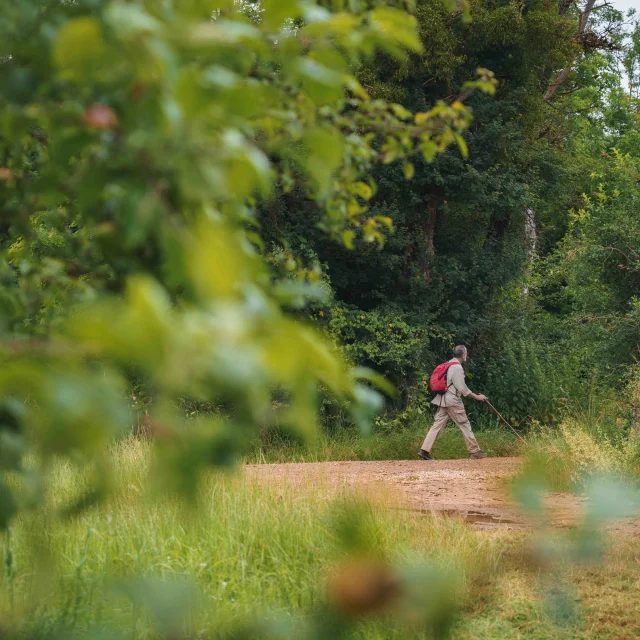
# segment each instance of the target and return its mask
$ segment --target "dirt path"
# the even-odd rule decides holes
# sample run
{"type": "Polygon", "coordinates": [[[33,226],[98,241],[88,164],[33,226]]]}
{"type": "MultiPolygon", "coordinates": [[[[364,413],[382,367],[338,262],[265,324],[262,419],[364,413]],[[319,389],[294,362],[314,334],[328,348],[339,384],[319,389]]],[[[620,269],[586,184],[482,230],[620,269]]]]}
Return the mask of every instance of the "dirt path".
{"type": "MultiPolygon", "coordinates": [[[[247,465],[245,473],[261,482],[277,481],[293,487],[313,484],[327,488],[330,493],[349,487],[363,490],[370,495],[377,491],[396,500],[398,507],[423,512],[437,512],[461,517],[478,528],[521,528],[529,524],[510,496],[507,481],[517,473],[522,460],[515,458],[488,458],[483,460],[397,461],[303,463],[247,465]]],[[[582,501],[574,496],[559,493],[549,495],[546,500],[554,522],[559,526],[567,526],[577,521],[582,511],[582,501]]]]}

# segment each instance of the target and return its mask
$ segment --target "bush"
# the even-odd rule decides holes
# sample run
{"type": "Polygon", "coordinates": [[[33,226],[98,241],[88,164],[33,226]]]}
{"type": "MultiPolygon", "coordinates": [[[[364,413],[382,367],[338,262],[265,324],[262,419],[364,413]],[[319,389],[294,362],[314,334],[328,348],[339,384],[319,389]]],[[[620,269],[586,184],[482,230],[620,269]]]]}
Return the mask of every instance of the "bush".
{"type": "Polygon", "coordinates": [[[544,428],[539,426],[532,431],[528,440],[530,446],[526,450],[527,464],[543,469],[545,476],[554,490],[565,491],[580,483],[589,476],[600,474],[613,474],[619,476],[627,474],[640,474],[640,439],[633,434],[629,434],[628,423],[623,417],[604,413],[596,414],[583,413],[565,418],[557,428],[544,428]]]}

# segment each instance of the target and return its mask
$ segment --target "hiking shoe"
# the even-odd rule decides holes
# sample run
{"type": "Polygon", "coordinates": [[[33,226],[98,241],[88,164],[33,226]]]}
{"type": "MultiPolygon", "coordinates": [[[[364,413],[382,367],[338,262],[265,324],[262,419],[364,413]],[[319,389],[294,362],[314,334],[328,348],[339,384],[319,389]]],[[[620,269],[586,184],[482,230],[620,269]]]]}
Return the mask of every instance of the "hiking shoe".
{"type": "Polygon", "coordinates": [[[486,458],[488,454],[482,451],[478,451],[478,452],[470,454],[469,457],[471,459],[481,459],[486,458]]]}
{"type": "Polygon", "coordinates": [[[424,460],[433,460],[433,459],[429,452],[420,449],[417,455],[424,460]]]}

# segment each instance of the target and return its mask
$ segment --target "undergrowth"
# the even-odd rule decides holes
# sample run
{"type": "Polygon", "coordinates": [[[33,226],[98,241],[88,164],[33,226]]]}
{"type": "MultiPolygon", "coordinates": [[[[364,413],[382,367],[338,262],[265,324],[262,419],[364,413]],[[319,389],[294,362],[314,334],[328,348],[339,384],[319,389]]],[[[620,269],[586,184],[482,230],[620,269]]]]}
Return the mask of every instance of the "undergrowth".
{"type": "MultiPolygon", "coordinates": [[[[375,460],[401,460],[414,459],[432,423],[432,416],[429,414],[420,419],[406,423],[377,424],[370,436],[361,435],[355,428],[341,428],[322,432],[314,442],[307,444],[296,441],[287,434],[276,430],[265,434],[251,443],[249,453],[243,460],[248,463],[267,463],[375,460]]],[[[494,421],[487,420],[473,427],[480,446],[492,457],[518,456],[521,452],[521,443],[507,428],[494,421]]],[[[468,457],[461,431],[450,421],[435,443],[432,453],[435,459],[455,459],[468,457]]]]}
{"type": "Polygon", "coordinates": [[[633,413],[620,408],[620,402],[598,403],[590,401],[587,409],[578,411],[569,406],[564,417],[557,426],[549,427],[538,424],[533,426],[527,436],[528,444],[523,450],[528,468],[542,468],[549,489],[560,491],[574,490],[587,477],[594,474],[640,477],[640,433],[633,422],[633,413]]]}
{"type": "MultiPolygon", "coordinates": [[[[160,632],[143,604],[151,594],[137,595],[137,580],[151,577],[183,586],[160,597],[150,608],[184,606],[190,637],[217,638],[234,623],[261,618],[300,616],[322,609],[327,571],[346,554],[337,532],[336,522],[349,517],[364,534],[368,552],[394,563],[430,562],[452,574],[459,603],[465,603],[470,585],[477,577],[495,571],[501,556],[501,543],[468,528],[457,519],[431,518],[399,510],[377,490],[375,506],[345,489],[328,493],[324,485],[302,479],[295,487],[284,483],[261,483],[240,473],[210,474],[202,481],[196,503],[189,505],[170,495],[150,497],[145,490],[150,473],[154,473],[149,444],[131,437],[114,448],[118,474],[116,490],[108,502],[74,518],[52,521],[39,512],[20,516],[8,537],[0,537],[0,553],[11,569],[0,573],[0,636],[66,637],[80,630],[95,629],[116,630],[136,638],[153,638],[160,632]]],[[[73,501],[84,486],[83,474],[64,464],[57,465],[50,489],[60,506],[73,501]]],[[[392,618],[361,622],[355,638],[413,637],[402,622],[392,618]]]]}

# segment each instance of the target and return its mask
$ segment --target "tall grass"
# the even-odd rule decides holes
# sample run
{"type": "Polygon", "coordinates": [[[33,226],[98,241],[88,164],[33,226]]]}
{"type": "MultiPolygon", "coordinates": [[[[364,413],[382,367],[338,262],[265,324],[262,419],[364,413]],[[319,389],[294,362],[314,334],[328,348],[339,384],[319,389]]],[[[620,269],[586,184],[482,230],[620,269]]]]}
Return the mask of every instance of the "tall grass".
{"type": "MultiPolygon", "coordinates": [[[[431,425],[430,421],[423,424],[413,423],[398,429],[388,428],[375,430],[372,436],[364,436],[354,429],[346,428],[329,433],[323,433],[311,444],[302,444],[278,432],[265,434],[262,439],[251,442],[249,454],[245,457],[244,462],[253,463],[314,462],[360,460],[398,460],[415,459],[426,434],[431,425]]],[[[487,421],[474,430],[482,449],[493,457],[516,456],[520,454],[522,449],[520,441],[506,428],[494,422],[487,421]]],[[[455,459],[468,457],[463,438],[457,426],[450,422],[435,443],[432,453],[436,459],[455,459]]]]}
{"type": "Polygon", "coordinates": [[[528,445],[523,451],[527,459],[529,466],[543,469],[549,488],[558,491],[566,491],[574,489],[589,474],[640,475],[640,437],[631,427],[631,419],[621,416],[618,406],[590,404],[587,410],[568,414],[562,422],[553,429],[539,425],[531,430],[527,437],[528,445]]]}
{"type": "MultiPolygon", "coordinates": [[[[73,519],[52,522],[41,513],[21,517],[9,537],[0,538],[0,555],[11,558],[11,572],[4,571],[0,580],[0,629],[6,633],[28,632],[40,637],[94,627],[117,628],[136,638],[154,637],[152,618],[123,595],[121,581],[133,575],[192,582],[200,593],[201,606],[191,614],[189,627],[201,637],[216,637],[234,621],[267,616],[298,616],[319,606],[323,600],[326,571],[343,553],[333,523],[342,515],[356,512],[371,550],[377,557],[410,562],[417,558],[430,560],[457,573],[461,602],[469,584],[480,574],[494,571],[502,554],[497,539],[488,538],[455,520],[430,518],[387,508],[384,499],[375,505],[360,502],[346,493],[330,501],[322,486],[303,482],[294,488],[281,484],[258,483],[239,473],[225,476],[211,474],[202,483],[197,504],[189,506],[177,498],[148,496],[144,490],[154,469],[148,444],[131,438],[113,449],[118,471],[117,490],[109,502],[73,519]]],[[[53,475],[50,492],[61,505],[74,499],[83,486],[83,474],[61,463],[53,475]]],[[[402,624],[389,620],[363,624],[361,637],[401,637],[402,624]]]]}
{"type": "MultiPolygon", "coordinates": [[[[295,620],[322,610],[327,572],[349,552],[339,534],[341,522],[350,519],[359,526],[369,555],[409,566],[423,560],[450,572],[461,615],[453,630],[453,638],[635,638],[640,634],[640,581],[636,578],[640,546],[630,538],[616,547],[608,562],[598,567],[567,567],[562,577],[574,587],[581,616],[566,626],[555,625],[545,610],[537,566],[521,551],[529,532],[501,531],[490,533],[471,529],[457,518],[433,517],[398,510],[391,497],[377,487],[374,501],[344,491],[336,497],[320,482],[297,477],[295,483],[258,481],[240,470],[228,475],[210,474],[202,481],[196,503],[189,506],[177,497],[150,495],[147,489],[155,469],[149,444],[132,438],[116,445],[112,452],[117,472],[115,492],[110,500],[72,519],[54,520],[40,512],[21,516],[9,534],[0,537],[0,637],[71,638],[89,629],[107,631],[107,637],[130,638],[179,637],[222,638],[235,623],[252,619],[295,620]],[[160,590],[156,582],[139,582],[141,576],[174,583],[173,590],[160,590]],[[180,612],[181,629],[171,632],[172,612],[180,612]]],[[[398,615],[360,619],[354,631],[354,639],[429,638],[398,615]]],[[[74,500],[85,486],[85,474],[66,464],[56,465],[48,491],[61,506],[74,500]]]]}

